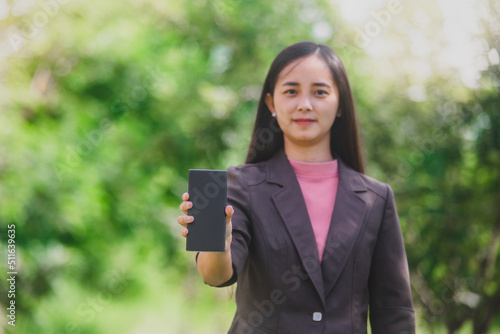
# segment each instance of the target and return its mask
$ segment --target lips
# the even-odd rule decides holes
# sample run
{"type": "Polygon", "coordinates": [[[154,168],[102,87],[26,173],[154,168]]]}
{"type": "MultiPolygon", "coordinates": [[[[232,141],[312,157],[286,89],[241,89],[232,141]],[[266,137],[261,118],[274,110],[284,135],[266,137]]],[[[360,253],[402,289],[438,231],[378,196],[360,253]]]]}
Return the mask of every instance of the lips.
{"type": "Polygon", "coordinates": [[[295,119],[294,122],[296,122],[298,124],[310,124],[316,121],[314,119],[304,118],[297,118],[299,119],[295,119]]]}

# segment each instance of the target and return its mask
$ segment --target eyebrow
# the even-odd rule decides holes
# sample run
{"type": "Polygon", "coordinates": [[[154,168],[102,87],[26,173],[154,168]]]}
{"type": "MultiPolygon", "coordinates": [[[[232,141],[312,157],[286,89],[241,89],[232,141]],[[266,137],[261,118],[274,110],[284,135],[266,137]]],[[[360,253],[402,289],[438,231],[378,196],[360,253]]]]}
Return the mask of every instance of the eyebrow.
{"type": "MultiPolygon", "coordinates": [[[[317,83],[313,83],[313,86],[317,86],[324,87],[332,88],[331,86],[325,83],[319,82],[315,82],[317,83]]],[[[300,85],[296,82],[286,82],[281,85],[283,86],[298,86],[300,85]]]]}

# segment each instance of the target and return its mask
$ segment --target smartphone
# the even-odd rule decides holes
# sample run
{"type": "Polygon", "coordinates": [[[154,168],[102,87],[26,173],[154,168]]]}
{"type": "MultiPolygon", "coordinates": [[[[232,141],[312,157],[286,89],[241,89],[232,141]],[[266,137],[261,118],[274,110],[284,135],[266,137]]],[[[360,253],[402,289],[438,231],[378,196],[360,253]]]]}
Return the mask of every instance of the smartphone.
{"type": "Polygon", "coordinates": [[[189,174],[188,187],[189,199],[193,204],[192,208],[188,210],[188,215],[194,216],[194,221],[186,226],[189,232],[186,239],[186,251],[193,251],[218,252],[225,252],[225,246],[226,220],[225,210],[227,199],[227,170],[190,169],[189,174]]]}

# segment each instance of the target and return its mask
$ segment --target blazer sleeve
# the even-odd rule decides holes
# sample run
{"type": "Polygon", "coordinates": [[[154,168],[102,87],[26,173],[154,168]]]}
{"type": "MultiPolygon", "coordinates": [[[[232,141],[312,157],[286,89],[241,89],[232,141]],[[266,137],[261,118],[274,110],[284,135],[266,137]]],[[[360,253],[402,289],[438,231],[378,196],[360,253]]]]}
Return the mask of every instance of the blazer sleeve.
{"type": "Polygon", "coordinates": [[[384,212],[372,260],[369,279],[370,307],[370,321],[373,334],[415,334],[415,320],[412,302],[410,283],[408,266],[402,233],[397,213],[392,188],[387,184],[387,199],[385,205],[384,212]]]}
{"type": "Polygon", "coordinates": [[[250,201],[249,190],[244,175],[245,169],[241,167],[228,167],[228,204],[232,205],[234,209],[234,213],[232,219],[232,233],[231,252],[233,271],[233,276],[226,282],[217,287],[229,286],[235,283],[242,272],[247,261],[249,247],[251,240],[250,201]]]}

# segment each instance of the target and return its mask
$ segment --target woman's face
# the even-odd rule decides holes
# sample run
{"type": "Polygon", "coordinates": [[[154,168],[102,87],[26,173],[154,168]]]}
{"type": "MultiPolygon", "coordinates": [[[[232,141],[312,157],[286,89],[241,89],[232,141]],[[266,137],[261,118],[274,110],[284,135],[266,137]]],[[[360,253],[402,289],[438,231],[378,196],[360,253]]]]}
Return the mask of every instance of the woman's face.
{"type": "Polygon", "coordinates": [[[336,117],[339,101],[338,89],[332,78],[330,70],[324,61],[316,55],[311,55],[294,61],[286,66],[280,73],[274,89],[274,96],[267,94],[266,103],[271,112],[275,112],[278,123],[284,134],[284,140],[285,146],[301,147],[322,146],[330,148],[330,130],[336,117]]]}

